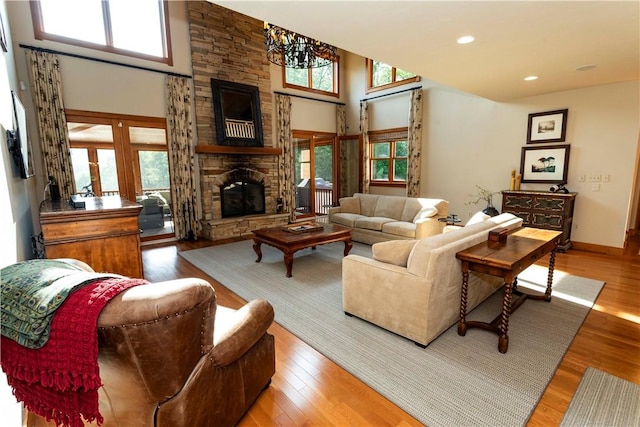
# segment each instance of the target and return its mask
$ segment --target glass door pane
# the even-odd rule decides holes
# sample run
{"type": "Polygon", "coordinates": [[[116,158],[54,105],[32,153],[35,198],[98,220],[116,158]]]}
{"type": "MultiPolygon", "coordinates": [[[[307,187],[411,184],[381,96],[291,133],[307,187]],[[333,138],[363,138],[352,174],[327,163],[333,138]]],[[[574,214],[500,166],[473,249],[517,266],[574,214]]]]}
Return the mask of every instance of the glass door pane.
{"type": "Polygon", "coordinates": [[[91,179],[90,166],[88,149],[84,148],[70,148],[72,165],[74,174],[76,193],[82,194],[86,192],[89,187],[90,189],[91,179]]]}
{"type": "Polygon", "coordinates": [[[169,191],[170,187],[168,156],[167,151],[138,151],[139,163],[141,178],[142,191],[144,195],[150,192],[169,191]]]}
{"type": "Polygon", "coordinates": [[[313,186],[315,214],[328,215],[328,209],[332,206],[334,199],[333,181],[334,179],[334,167],[333,162],[334,156],[333,143],[333,139],[330,140],[318,141],[314,144],[314,181],[313,186]]]}
{"type": "Polygon", "coordinates": [[[140,198],[140,202],[143,206],[140,218],[140,225],[143,232],[143,238],[150,234],[157,235],[171,233],[173,230],[173,221],[171,203],[170,180],[168,158],[168,153],[164,151],[137,150],[140,175],[139,179],[142,191],[140,198]]]}
{"type": "Polygon", "coordinates": [[[307,138],[293,138],[294,156],[294,187],[293,191],[296,196],[296,202],[295,211],[296,215],[301,217],[313,215],[311,192],[312,188],[311,165],[311,155],[310,140],[307,138]]]}
{"type": "Polygon", "coordinates": [[[100,195],[104,196],[119,195],[120,191],[118,180],[115,152],[113,149],[98,149],[97,152],[100,189],[100,195]]]}

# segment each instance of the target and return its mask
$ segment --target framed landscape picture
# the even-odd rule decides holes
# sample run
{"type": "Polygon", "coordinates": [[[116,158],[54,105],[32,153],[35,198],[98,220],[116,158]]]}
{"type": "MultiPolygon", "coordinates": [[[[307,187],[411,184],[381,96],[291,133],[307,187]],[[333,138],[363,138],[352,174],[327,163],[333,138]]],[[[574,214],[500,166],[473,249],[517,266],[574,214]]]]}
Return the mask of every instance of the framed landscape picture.
{"type": "Polygon", "coordinates": [[[568,109],[553,111],[529,114],[528,122],[527,143],[561,142],[565,142],[567,122],[568,109]]]}
{"type": "Polygon", "coordinates": [[[520,172],[522,176],[521,182],[526,183],[566,184],[569,163],[570,145],[547,145],[549,146],[531,147],[522,147],[520,172]]]}

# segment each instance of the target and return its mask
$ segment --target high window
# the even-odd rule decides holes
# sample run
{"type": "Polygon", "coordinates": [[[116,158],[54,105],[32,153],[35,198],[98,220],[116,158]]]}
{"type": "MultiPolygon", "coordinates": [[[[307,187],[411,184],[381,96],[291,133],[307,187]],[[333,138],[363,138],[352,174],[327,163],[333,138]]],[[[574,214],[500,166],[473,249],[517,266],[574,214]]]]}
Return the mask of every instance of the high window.
{"type": "Polygon", "coordinates": [[[418,81],[420,78],[413,73],[393,67],[387,64],[367,58],[366,60],[367,70],[367,84],[366,91],[367,93],[418,81]]]}
{"type": "Polygon", "coordinates": [[[155,0],[35,0],[30,2],[35,36],[39,40],[49,40],[160,62],[172,65],[168,17],[167,1],[155,0]]]}
{"type": "Polygon", "coordinates": [[[282,68],[283,78],[283,87],[296,89],[329,96],[339,97],[339,56],[336,61],[323,67],[312,68],[308,69],[302,69],[286,68],[283,64],[282,68]]]}
{"type": "Polygon", "coordinates": [[[397,128],[388,130],[374,131],[369,131],[369,138],[370,160],[370,185],[405,186],[407,177],[408,143],[408,128],[397,128]]]}

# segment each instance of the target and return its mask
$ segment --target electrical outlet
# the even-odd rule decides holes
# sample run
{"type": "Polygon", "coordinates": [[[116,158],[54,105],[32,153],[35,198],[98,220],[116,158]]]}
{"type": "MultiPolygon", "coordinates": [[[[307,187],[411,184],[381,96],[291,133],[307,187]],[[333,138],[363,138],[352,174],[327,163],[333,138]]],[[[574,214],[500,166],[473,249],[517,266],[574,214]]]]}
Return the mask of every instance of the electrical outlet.
{"type": "Polygon", "coordinates": [[[578,181],[581,182],[585,182],[586,178],[584,174],[580,175],[579,174],[578,181]]]}
{"type": "Polygon", "coordinates": [[[600,184],[596,183],[595,183],[593,184],[592,185],[592,191],[596,192],[600,191],[600,184]]]}
{"type": "Polygon", "coordinates": [[[603,173],[601,177],[603,183],[604,182],[609,182],[610,178],[609,174],[603,173]]]}
{"type": "Polygon", "coordinates": [[[601,180],[601,176],[599,175],[590,174],[588,177],[589,182],[600,182],[601,180]]]}

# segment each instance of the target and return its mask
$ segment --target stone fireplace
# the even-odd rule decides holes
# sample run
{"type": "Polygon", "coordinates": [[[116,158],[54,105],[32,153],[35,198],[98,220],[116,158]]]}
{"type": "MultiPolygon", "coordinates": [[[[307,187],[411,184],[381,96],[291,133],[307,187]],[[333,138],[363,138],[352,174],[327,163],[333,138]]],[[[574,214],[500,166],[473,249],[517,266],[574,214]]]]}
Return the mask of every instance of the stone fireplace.
{"type": "Polygon", "coordinates": [[[266,58],[263,29],[263,22],[205,1],[187,2],[192,56],[196,124],[198,144],[196,150],[200,176],[201,236],[213,240],[227,239],[250,234],[252,230],[288,223],[288,213],[277,213],[277,200],[280,196],[278,174],[281,151],[273,146],[273,98],[270,73],[270,64],[266,58]],[[262,144],[247,144],[243,147],[232,147],[220,137],[222,129],[217,129],[222,122],[216,115],[212,79],[223,82],[236,89],[250,86],[257,90],[255,111],[262,124],[262,144]],[[262,206],[247,209],[248,205],[256,203],[255,184],[263,187],[259,196],[262,206]],[[247,190],[252,201],[247,205],[247,190]],[[231,206],[222,206],[228,202],[231,206]]]}

